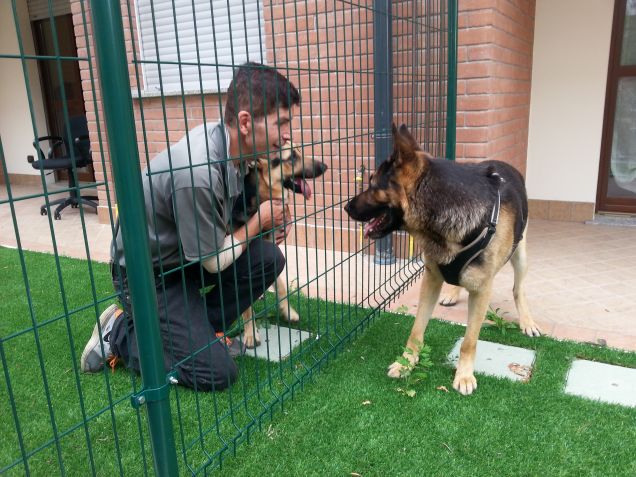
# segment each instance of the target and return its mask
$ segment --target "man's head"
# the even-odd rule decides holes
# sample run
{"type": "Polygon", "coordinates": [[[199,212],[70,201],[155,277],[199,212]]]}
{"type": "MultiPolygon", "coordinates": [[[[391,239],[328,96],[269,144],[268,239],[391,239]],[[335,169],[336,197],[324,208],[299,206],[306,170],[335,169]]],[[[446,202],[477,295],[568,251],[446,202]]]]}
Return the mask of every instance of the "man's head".
{"type": "Polygon", "coordinates": [[[225,124],[229,127],[237,130],[242,154],[248,154],[255,153],[260,154],[277,153],[283,143],[291,139],[291,115],[293,107],[299,105],[300,97],[297,89],[292,83],[275,69],[261,64],[250,62],[242,65],[236,70],[232,81],[229,85],[224,117],[225,124]]]}

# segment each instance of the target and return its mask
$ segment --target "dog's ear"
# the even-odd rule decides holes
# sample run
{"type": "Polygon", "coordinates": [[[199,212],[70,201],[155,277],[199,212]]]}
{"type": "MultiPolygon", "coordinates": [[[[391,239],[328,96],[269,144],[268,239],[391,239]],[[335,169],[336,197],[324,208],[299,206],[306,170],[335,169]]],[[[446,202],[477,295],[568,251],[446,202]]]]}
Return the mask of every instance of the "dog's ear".
{"type": "Polygon", "coordinates": [[[419,144],[412,135],[405,124],[402,124],[400,127],[399,132],[402,137],[409,142],[410,142],[411,146],[416,150],[421,150],[421,148],[419,144]]]}
{"type": "Polygon", "coordinates": [[[415,153],[419,148],[419,147],[408,131],[405,125],[401,126],[399,132],[394,123],[392,128],[394,145],[393,157],[396,165],[400,164],[404,161],[409,161],[416,158],[415,153]],[[406,130],[407,136],[406,136],[401,132],[406,130]]]}

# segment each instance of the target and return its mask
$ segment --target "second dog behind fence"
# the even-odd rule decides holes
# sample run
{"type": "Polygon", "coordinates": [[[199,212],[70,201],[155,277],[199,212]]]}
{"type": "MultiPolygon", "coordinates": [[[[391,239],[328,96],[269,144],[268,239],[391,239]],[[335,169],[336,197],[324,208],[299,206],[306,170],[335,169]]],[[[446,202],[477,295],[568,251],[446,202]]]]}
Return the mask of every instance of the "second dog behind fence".
{"type": "MultiPolygon", "coordinates": [[[[324,174],[327,169],[327,165],[314,159],[306,160],[299,147],[290,142],[285,144],[279,158],[267,159],[258,159],[245,178],[243,195],[237,199],[233,212],[233,224],[235,228],[243,226],[248,218],[256,214],[260,204],[268,200],[284,200],[290,191],[303,196],[305,200],[311,199],[312,191],[307,179],[314,179],[324,174]]],[[[291,306],[287,298],[288,293],[286,280],[282,273],[277,279],[275,287],[279,311],[284,320],[291,322],[299,322],[299,315],[291,306]]],[[[247,348],[254,348],[260,344],[260,336],[254,320],[253,310],[250,306],[243,314],[244,332],[244,341],[247,348]]]]}

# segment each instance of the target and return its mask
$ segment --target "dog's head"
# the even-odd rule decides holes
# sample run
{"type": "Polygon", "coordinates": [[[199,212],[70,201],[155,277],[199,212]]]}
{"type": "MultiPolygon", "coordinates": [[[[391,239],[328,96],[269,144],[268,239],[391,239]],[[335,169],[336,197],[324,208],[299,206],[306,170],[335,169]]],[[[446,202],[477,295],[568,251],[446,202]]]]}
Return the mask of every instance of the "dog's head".
{"type": "Polygon", "coordinates": [[[256,167],[260,176],[259,193],[261,200],[267,200],[273,198],[282,198],[285,189],[301,195],[306,199],[311,199],[312,191],[307,179],[317,178],[327,171],[327,165],[320,161],[312,159],[306,159],[302,154],[299,148],[290,142],[283,146],[280,155],[273,158],[262,158],[257,161],[256,167]]]}
{"type": "Polygon", "coordinates": [[[393,135],[394,149],[389,159],[379,165],[377,169],[370,177],[370,182],[368,188],[351,199],[344,208],[351,218],[357,221],[367,222],[364,228],[365,237],[376,239],[383,237],[396,230],[400,229],[404,224],[404,215],[408,207],[408,193],[415,186],[425,170],[427,159],[431,157],[422,150],[405,125],[401,126],[399,130],[393,124],[393,135]]]}

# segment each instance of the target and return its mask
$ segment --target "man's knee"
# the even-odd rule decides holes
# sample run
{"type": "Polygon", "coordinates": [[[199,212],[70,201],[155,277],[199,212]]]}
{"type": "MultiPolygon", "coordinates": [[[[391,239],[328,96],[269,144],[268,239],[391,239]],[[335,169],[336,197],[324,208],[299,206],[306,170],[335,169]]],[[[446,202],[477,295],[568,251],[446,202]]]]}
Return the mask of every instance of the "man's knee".
{"type": "Polygon", "coordinates": [[[270,243],[271,245],[269,253],[267,257],[267,263],[273,271],[276,271],[278,275],[284,269],[286,262],[285,257],[280,248],[276,244],[270,243]]]}
{"type": "Polygon", "coordinates": [[[179,384],[200,391],[208,392],[211,391],[221,391],[231,386],[238,379],[238,368],[233,359],[224,352],[222,355],[218,355],[216,361],[203,363],[199,361],[196,366],[191,366],[188,362],[181,364],[178,368],[178,374],[179,384]]]}
{"type": "Polygon", "coordinates": [[[270,277],[272,281],[281,273],[285,266],[285,258],[281,250],[275,243],[265,240],[260,240],[260,243],[253,243],[254,248],[252,250],[258,255],[259,259],[257,262],[252,262],[256,267],[257,271],[262,270],[266,276],[270,277]]]}

